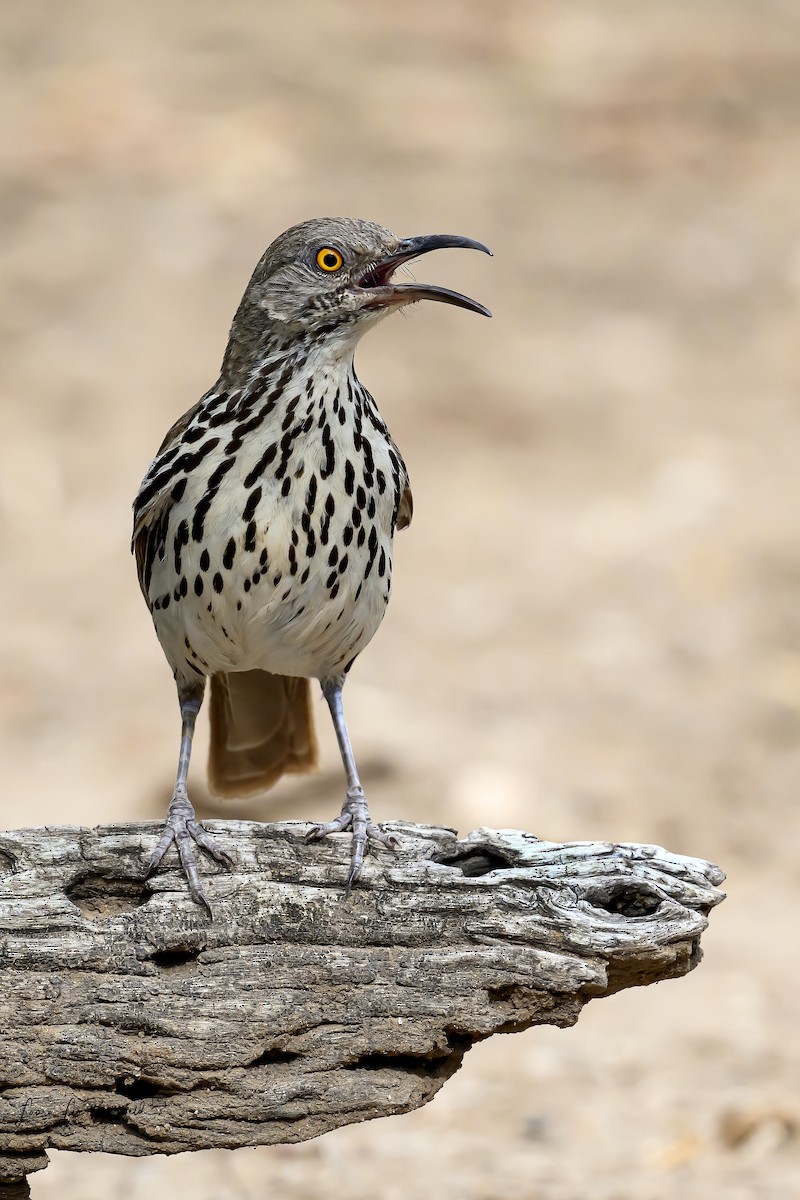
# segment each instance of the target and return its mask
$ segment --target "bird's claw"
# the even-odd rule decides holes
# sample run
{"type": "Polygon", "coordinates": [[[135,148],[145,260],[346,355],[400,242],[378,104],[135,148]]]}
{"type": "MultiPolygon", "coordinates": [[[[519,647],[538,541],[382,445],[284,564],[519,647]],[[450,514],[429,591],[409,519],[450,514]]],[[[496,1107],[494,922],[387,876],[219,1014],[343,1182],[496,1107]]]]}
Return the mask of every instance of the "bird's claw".
{"type": "Polygon", "coordinates": [[[345,894],[349,894],[351,888],[360,874],[367,848],[370,841],[394,850],[399,844],[395,835],[386,832],[371,820],[367,803],[362,788],[348,789],[346,801],[339,816],[330,822],[313,824],[306,837],[306,841],[319,840],[331,834],[345,831],[351,828],[353,837],[350,868],[347,881],[345,894]]]}
{"type": "Polygon", "coordinates": [[[195,818],[195,812],[187,796],[176,793],[170,804],[163,834],[145,865],[145,878],[156,870],[170,846],[175,844],[183,873],[187,881],[190,893],[194,901],[204,907],[210,918],[213,914],[210,904],[202,888],[192,841],[218,862],[232,870],[235,864],[230,855],[219,847],[214,839],[195,818]]]}

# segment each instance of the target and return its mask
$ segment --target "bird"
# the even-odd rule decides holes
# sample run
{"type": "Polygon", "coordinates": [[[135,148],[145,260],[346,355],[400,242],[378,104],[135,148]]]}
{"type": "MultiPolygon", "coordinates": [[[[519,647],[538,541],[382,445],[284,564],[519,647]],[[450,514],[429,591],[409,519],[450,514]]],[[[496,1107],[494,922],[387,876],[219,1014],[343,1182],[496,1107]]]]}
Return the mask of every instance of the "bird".
{"type": "Polygon", "coordinates": [[[413,504],[407,467],[374,400],[355,374],[354,352],[361,337],[387,315],[421,300],[438,301],[490,317],[484,305],[446,287],[393,279],[397,269],[436,249],[466,248],[492,254],[484,244],[467,237],[439,234],[401,238],[371,221],[336,217],[305,220],[273,240],[257,264],[233,320],[218,379],[206,394],[172,425],[147,470],[133,504],[133,545],[140,586],[176,685],[181,717],[181,737],[176,780],[161,837],[144,864],[146,877],[155,872],[173,843],[192,899],[212,914],[200,877],[195,845],[228,869],[235,863],[197,819],[187,788],[193,733],[209,682],[210,744],[208,771],[211,791],[221,797],[243,797],[266,791],[283,774],[313,770],[317,762],[311,687],[318,680],[332,719],[346,780],[345,802],[335,819],[311,826],[310,840],[350,829],[352,838],[347,890],[356,882],[370,843],[394,848],[397,839],[373,822],[359,776],[344,714],[342,693],[347,673],[380,626],[391,592],[393,535],[411,523],[413,504]]]}

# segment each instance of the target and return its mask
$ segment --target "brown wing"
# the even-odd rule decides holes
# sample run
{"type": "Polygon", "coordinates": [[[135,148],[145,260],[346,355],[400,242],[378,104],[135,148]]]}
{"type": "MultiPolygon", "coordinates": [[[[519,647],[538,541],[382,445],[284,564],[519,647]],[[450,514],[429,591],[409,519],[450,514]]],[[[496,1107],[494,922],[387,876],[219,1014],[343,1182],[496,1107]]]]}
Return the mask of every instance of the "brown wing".
{"type": "Polygon", "coordinates": [[[159,496],[158,501],[150,506],[135,529],[132,546],[135,558],[140,587],[146,601],[150,604],[149,591],[152,568],[156,556],[164,547],[172,501],[169,491],[159,496]]]}
{"type": "Polygon", "coordinates": [[[398,509],[396,528],[400,530],[407,528],[411,522],[413,514],[413,498],[410,487],[407,484],[402,493],[398,509]]]}

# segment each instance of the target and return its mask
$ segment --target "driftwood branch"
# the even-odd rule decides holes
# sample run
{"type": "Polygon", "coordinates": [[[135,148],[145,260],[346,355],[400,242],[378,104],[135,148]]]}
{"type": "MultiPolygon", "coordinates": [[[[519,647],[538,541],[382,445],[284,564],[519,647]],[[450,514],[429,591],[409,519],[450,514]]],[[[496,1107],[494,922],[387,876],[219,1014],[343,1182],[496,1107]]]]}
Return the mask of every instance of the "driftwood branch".
{"type": "Polygon", "coordinates": [[[139,1155],[306,1140],[343,1124],[411,1110],[431,1099],[477,1039],[542,1023],[570,1026],[590,998],[684,974],[697,964],[708,911],[721,900],[719,868],[651,846],[543,842],[526,833],[480,829],[461,840],[449,829],[396,824],[400,849],[372,855],[356,888],[345,896],[349,837],[306,845],[304,823],[206,822],[238,864],[232,875],[202,864],[214,921],[193,904],[174,868],[144,883],[140,864],[159,833],[155,823],[26,830],[0,835],[0,1179],[10,1182],[46,1165],[47,1147],[139,1155]]]}

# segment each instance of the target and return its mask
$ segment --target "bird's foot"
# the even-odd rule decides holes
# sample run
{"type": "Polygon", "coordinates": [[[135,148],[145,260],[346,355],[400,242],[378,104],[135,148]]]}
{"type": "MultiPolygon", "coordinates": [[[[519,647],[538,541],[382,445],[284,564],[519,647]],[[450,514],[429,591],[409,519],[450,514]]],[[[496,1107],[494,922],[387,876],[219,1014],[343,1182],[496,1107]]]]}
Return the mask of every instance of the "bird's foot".
{"type": "Polygon", "coordinates": [[[202,888],[193,846],[193,841],[216,860],[230,869],[234,866],[233,859],[217,845],[215,841],[196,820],[193,807],[185,793],[175,793],[171,801],[163,834],[156,847],[145,864],[145,877],[149,876],[159,865],[170,846],[175,843],[183,873],[187,880],[190,893],[194,901],[204,907],[211,918],[212,912],[210,904],[202,888]]]}
{"type": "Polygon", "coordinates": [[[331,834],[351,829],[353,837],[350,868],[346,889],[347,894],[359,876],[369,840],[394,850],[399,842],[394,835],[385,832],[371,821],[369,810],[363,791],[360,787],[348,788],[347,797],[340,816],[329,822],[316,824],[310,830],[306,837],[307,841],[321,839],[331,834]]]}

